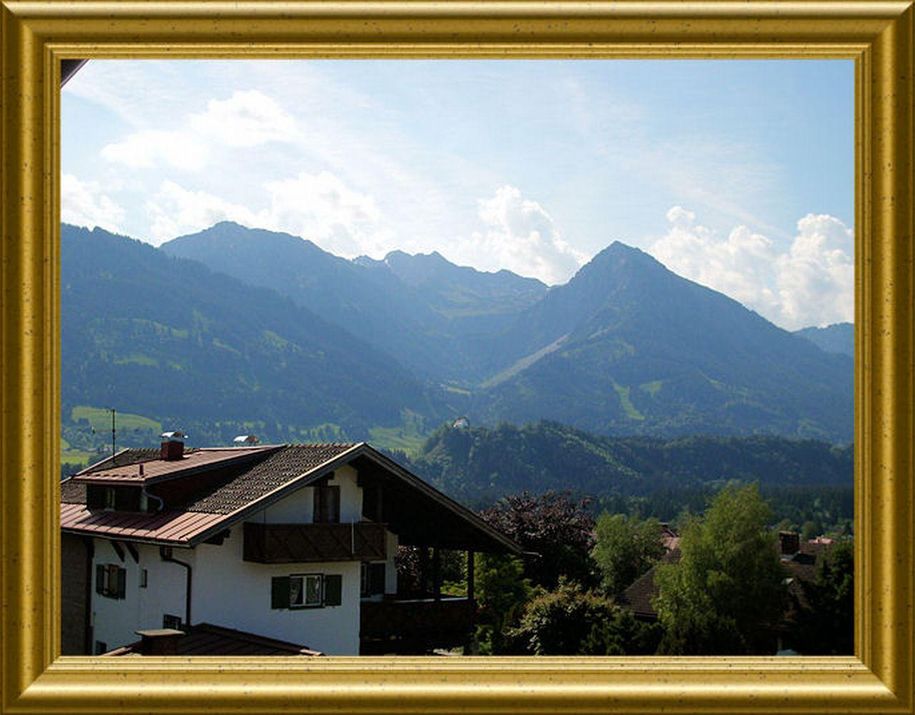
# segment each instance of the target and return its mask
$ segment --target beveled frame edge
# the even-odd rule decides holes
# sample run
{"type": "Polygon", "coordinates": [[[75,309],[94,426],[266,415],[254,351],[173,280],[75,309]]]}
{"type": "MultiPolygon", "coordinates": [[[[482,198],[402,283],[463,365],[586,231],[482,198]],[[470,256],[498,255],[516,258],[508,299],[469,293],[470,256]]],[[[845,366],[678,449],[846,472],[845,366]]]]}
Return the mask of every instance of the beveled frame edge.
{"type": "Polygon", "coordinates": [[[913,6],[907,2],[486,2],[343,1],[339,2],[0,2],[0,134],[2,178],[0,266],[0,448],[2,509],[0,709],[5,713],[110,712],[494,712],[674,712],[913,713],[913,514],[913,356],[913,67],[913,6]],[[90,57],[229,57],[845,57],[856,61],[856,420],[856,658],[328,658],[303,663],[290,659],[147,658],[127,660],[59,657],[59,528],[57,480],[59,469],[59,181],[58,177],[59,59],[90,57]]]}

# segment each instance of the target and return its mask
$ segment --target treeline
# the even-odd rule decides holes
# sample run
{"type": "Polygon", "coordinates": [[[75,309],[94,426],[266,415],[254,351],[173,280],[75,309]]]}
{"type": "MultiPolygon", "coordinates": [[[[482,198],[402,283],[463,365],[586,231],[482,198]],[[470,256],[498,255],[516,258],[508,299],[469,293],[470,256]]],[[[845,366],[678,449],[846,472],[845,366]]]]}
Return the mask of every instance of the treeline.
{"type": "MultiPolygon", "coordinates": [[[[669,558],[658,519],[604,512],[595,519],[588,501],[553,492],[537,496],[523,494],[506,497],[480,515],[489,523],[514,539],[531,555],[521,559],[504,555],[476,555],[476,593],[480,616],[470,651],[481,654],[601,655],[667,654],[671,655],[774,654],[780,646],[804,654],[851,654],[853,647],[853,550],[850,538],[839,539],[818,559],[814,576],[796,584],[780,558],[771,509],[756,485],[725,485],[700,513],[683,515],[676,559],[669,558]],[[651,602],[658,615],[655,620],[637,620],[622,594],[633,582],[652,568],[656,592],[651,602]]],[[[456,596],[464,592],[466,575],[460,558],[444,559],[443,568],[456,596]]],[[[400,564],[402,581],[407,585],[417,564],[406,554],[400,564]]]]}
{"type": "Polygon", "coordinates": [[[803,507],[813,499],[821,499],[830,521],[850,515],[853,455],[852,446],[836,446],[825,442],[768,436],[732,437],[696,436],[667,440],[639,437],[602,437],[556,423],[543,421],[522,426],[503,424],[496,427],[441,428],[429,438],[418,455],[409,460],[415,472],[464,503],[484,507],[509,494],[527,492],[569,491],[615,508],[611,511],[632,511],[641,504],[642,513],[669,520],[687,504],[695,510],[704,506],[709,495],[729,481],[757,482],[777,511],[792,519],[803,517],[794,507],[803,507]]]}

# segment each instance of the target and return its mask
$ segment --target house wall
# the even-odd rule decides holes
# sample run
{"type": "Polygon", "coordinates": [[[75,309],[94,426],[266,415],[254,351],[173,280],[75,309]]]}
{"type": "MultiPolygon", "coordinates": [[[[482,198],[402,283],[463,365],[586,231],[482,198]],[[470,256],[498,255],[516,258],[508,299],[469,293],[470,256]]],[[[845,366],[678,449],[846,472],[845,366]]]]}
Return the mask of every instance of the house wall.
{"type": "MultiPolygon", "coordinates": [[[[173,557],[192,565],[192,623],[210,623],[294,642],[333,655],[359,654],[360,598],[360,565],[358,561],[301,564],[258,564],[243,561],[243,526],[237,523],[221,545],[202,544],[193,549],[173,549],[173,557]],[[271,578],[306,573],[339,574],[342,578],[342,602],[341,606],[290,610],[271,608],[271,578]]],[[[186,569],[176,564],[162,561],[157,545],[137,545],[140,557],[138,565],[127,552],[121,562],[108,540],[96,539],[92,573],[92,617],[95,628],[94,638],[113,648],[139,640],[134,631],[146,628],[162,628],[164,614],[185,617],[186,569]],[[95,593],[95,565],[111,563],[127,569],[126,597],[121,599],[108,598],[95,593]],[[148,587],[139,588],[140,571],[147,568],[148,587]]],[[[310,523],[313,518],[313,489],[306,486],[248,519],[260,523],[310,523]]],[[[338,469],[329,484],[341,486],[341,523],[362,521],[362,490],[357,484],[357,471],[349,465],[338,469]]],[[[385,588],[386,593],[397,593],[396,560],[398,538],[388,531],[385,588]]]]}
{"type": "MultiPolygon", "coordinates": [[[[176,615],[183,619],[185,614],[185,569],[175,564],[162,561],[157,546],[142,544],[136,545],[139,556],[139,563],[125,550],[124,561],[120,560],[109,540],[95,538],[91,582],[93,642],[102,640],[110,649],[140,640],[135,631],[141,629],[162,628],[164,614],[176,615]],[[127,570],[125,598],[121,599],[110,598],[96,593],[95,568],[99,564],[114,564],[127,570]],[[140,569],[147,569],[147,588],[140,587],[140,569]]],[[[174,549],[174,558],[193,564],[195,559],[194,549],[174,549]]]]}
{"type": "MultiPolygon", "coordinates": [[[[310,523],[313,519],[314,490],[311,486],[300,489],[265,509],[258,517],[250,520],[263,523],[310,523]]],[[[328,481],[329,486],[340,486],[340,519],[341,523],[357,522],[362,519],[362,490],[357,484],[357,471],[348,464],[335,470],[333,479],[328,481]]]]}
{"type": "Polygon", "coordinates": [[[88,568],[90,564],[89,547],[90,541],[84,537],[66,533],[61,533],[61,654],[66,655],[87,655],[89,599],[88,593],[91,586],[88,568]]]}
{"type": "Polygon", "coordinates": [[[195,622],[208,622],[302,644],[330,655],[356,655],[359,651],[360,566],[358,562],[335,562],[304,564],[261,564],[242,561],[243,529],[239,526],[231,530],[230,535],[221,546],[202,544],[196,548],[198,567],[195,571],[193,610],[195,622]],[[337,574],[342,576],[342,602],[340,606],[302,609],[271,609],[271,581],[272,577],[306,573],[337,574]]]}

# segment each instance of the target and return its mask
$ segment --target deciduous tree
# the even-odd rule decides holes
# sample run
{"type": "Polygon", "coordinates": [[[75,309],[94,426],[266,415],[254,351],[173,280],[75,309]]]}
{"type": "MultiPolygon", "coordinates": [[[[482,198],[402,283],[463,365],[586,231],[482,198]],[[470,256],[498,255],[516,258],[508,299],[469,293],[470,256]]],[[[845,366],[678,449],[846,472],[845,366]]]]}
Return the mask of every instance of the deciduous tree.
{"type": "Polygon", "coordinates": [[[786,596],[785,575],[775,545],[776,533],[766,527],[770,520],[770,510],[755,484],[742,487],[727,485],[712,501],[704,517],[692,519],[681,532],[681,558],[678,564],[662,564],[656,570],[656,581],[660,591],[655,603],[665,634],[661,644],[661,652],[672,654],[759,654],[774,652],[773,630],[783,616],[786,596]]]}

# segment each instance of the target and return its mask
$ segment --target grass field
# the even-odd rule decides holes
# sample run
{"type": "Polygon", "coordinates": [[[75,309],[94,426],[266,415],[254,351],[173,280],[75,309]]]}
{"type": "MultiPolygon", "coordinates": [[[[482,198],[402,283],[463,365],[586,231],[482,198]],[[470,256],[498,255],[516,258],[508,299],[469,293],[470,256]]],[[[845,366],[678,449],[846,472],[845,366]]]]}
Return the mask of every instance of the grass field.
{"type": "MultiPolygon", "coordinates": [[[[71,411],[71,421],[76,422],[85,419],[96,432],[111,431],[111,414],[108,409],[88,406],[75,406],[71,411]]],[[[132,430],[136,429],[162,432],[161,423],[143,416],[119,411],[116,415],[116,426],[118,430],[132,430]]]]}

